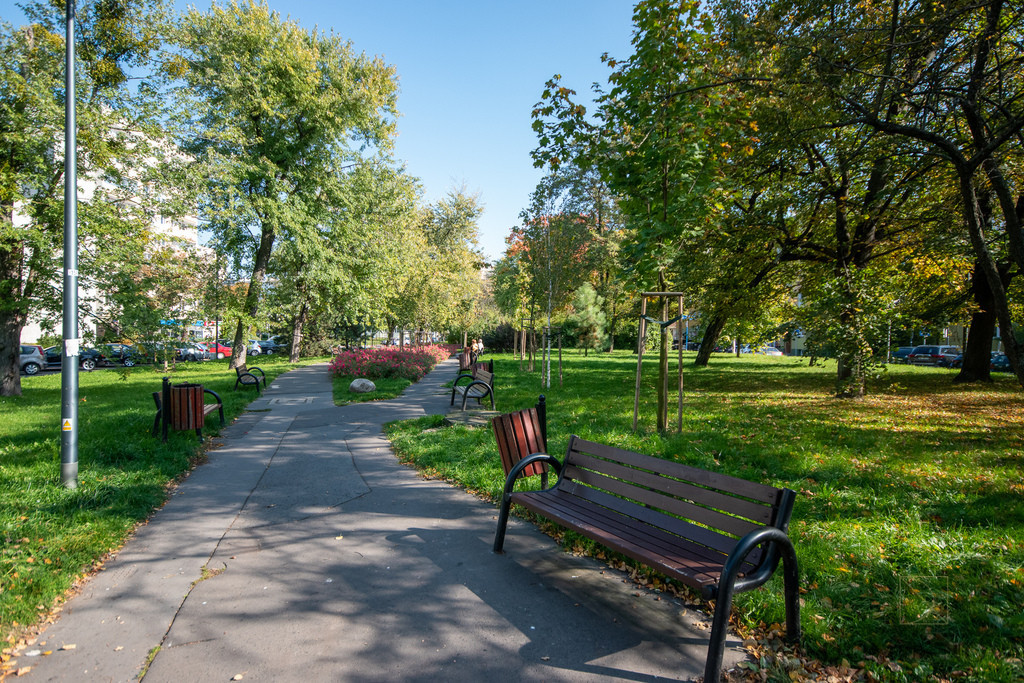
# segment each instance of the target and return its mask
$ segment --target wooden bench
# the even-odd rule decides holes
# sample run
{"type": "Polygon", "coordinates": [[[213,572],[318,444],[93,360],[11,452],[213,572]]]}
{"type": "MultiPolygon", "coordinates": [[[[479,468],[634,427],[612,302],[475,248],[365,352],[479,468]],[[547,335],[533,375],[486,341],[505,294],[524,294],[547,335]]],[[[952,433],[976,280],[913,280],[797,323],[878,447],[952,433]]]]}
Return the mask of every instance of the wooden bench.
{"type": "Polygon", "coordinates": [[[464,412],[468,398],[475,398],[481,407],[484,398],[489,398],[492,411],[494,407],[493,382],[493,374],[485,370],[479,369],[472,375],[459,375],[453,383],[450,405],[454,405],[456,395],[460,395],[462,399],[461,408],[464,412]],[[460,384],[463,380],[468,380],[468,383],[460,384]]]}
{"type": "MultiPolygon", "coordinates": [[[[546,398],[541,394],[537,404],[532,408],[496,416],[491,421],[501,461],[506,477],[515,465],[523,459],[532,455],[547,452],[546,398]]],[[[543,463],[538,462],[520,471],[519,476],[524,477],[540,475],[540,488],[546,488],[549,467],[543,463]]]]}
{"type": "Polygon", "coordinates": [[[249,367],[245,364],[235,368],[236,372],[236,376],[235,391],[240,386],[255,386],[259,396],[260,392],[260,384],[262,383],[264,388],[266,388],[266,379],[264,371],[260,368],[255,366],[249,367]]]}
{"type": "Polygon", "coordinates": [[[475,362],[474,355],[472,352],[470,347],[467,346],[463,348],[459,358],[459,374],[467,373],[471,373],[475,362]]]}
{"type": "Polygon", "coordinates": [[[564,462],[544,453],[528,456],[515,465],[507,475],[493,551],[501,554],[510,508],[513,502],[701,591],[704,599],[716,601],[704,681],[718,681],[733,594],[754,589],[768,581],[782,558],[788,639],[798,642],[800,635],[797,558],[787,532],[795,494],[792,490],[768,486],[584,440],[572,435],[564,462]],[[555,486],[543,490],[514,492],[515,480],[523,471],[540,463],[548,463],[559,475],[555,486]]]}
{"type": "Polygon", "coordinates": [[[459,358],[460,364],[458,376],[469,375],[475,377],[478,370],[485,370],[493,374],[494,370],[493,363],[493,359],[486,362],[478,361],[478,356],[466,346],[459,358]]]}
{"type": "MultiPolygon", "coordinates": [[[[171,416],[165,413],[163,409],[163,391],[152,392],[156,408],[156,412],[151,435],[156,437],[163,422],[163,441],[167,440],[168,428],[171,424],[171,416]]],[[[207,395],[214,397],[215,403],[203,403],[202,409],[204,423],[206,417],[215,411],[219,413],[220,421],[222,428],[225,424],[222,400],[218,394],[212,390],[203,388],[204,400],[207,395]]],[[[197,427],[195,431],[200,440],[203,439],[201,427],[197,427]]]]}

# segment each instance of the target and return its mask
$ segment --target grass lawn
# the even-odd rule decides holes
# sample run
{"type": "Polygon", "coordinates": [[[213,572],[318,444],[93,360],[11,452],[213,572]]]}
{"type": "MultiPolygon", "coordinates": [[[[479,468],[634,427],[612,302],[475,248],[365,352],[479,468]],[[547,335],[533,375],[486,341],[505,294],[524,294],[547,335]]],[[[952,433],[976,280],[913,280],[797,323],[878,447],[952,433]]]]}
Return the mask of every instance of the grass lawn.
{"type": "MultiPolygon", "coordinates": [[[[234,390],[235,372],[228,368],[227,359],[200,363],[181,363],[165,373],[163,366],[144,365],[79,373],[79,487],[71,491],[60,486],[60,374],[22,377],[23,396],[0,399],[0,636],[6,645],[14,644],[21,633],[43,618],[80,575],[97,565],[107,553],[120,547],[132,529],[165,501],[168,487],[204,457],[194,432],[172,432],[166,445],[150,435],[156,409],[151,394],[160,389],[162,376],[170,376],[173,382],[198,382],[222,396],[227,422],[244,411],[255,396],[254,390],[234,390]]],[[[268,381],[291,368],[284,357],[261,357],[256,362],[266,373],[268,381]]],[[[220,425],[214,413],[203,432],[216,435],[220,425]]],[[[325,359],[303,359],[302,365],[325,359]]]]}
{"type": "MultiPolygon", "coordinates": [[[[860,679],[1018,681],[1024,679],[1024,417],[1024,395],[1009,375],[996,375],[992,385],[954,386],[952,370],[894,365],[870,386],[872,394],[863,401],[833,399],[834,363],[812,368],[799,358],[715,355],[709,368],[686,367],[682,434],[675,434],[675,393],[670,391],[670,434],[658,434],[654,428],[656,361],[645,362],[639,433],[632,433],[636,357],[627,351],[588,357],[567,351],[563,385],[541,390],[539,373],[522,372],[512,356],[494,355],[497,408],[507,412],[532,406],[540,392],[548,396],[549,451],[562,456],[570,434],[797,491],[791,531],[801,565],[805,662],[810,669],[831,665],[845,675],[860,679]]],[[[477,494],[497,501],[504,481],[491,430],[441,426],[438,416],[388,426],[399,455],[432,475],[448,479],[477,494]]],[[[735,610],[743,626],[763,634],[785,619],[779,574],[766,587],[736,596],[735,610]]],[[[559,535],[569,548],[600,553],[578,536],[559,535]]],[[[773,678],[790,680],[784,664],[765,659],[773,678]]]]}

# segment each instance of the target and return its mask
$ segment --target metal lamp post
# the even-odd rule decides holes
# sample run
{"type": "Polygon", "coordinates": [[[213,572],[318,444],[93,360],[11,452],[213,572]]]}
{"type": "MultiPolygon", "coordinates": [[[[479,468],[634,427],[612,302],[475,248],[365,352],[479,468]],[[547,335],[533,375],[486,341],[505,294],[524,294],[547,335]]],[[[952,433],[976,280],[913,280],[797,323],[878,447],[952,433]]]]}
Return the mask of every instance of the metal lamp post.
{"type": "Polygon", "coordinates": [[[81,341],[78,335],[77,182],[77,148],[75,94],[75,34],[74,27],[76,4],[74,0],[69,0],[66,7],[65,178],[63,317],[62,332],[64,347],[61,364],[62,371],[61,388],[61,483],[68,488],[78,488],[78,363],[81,341]]]}

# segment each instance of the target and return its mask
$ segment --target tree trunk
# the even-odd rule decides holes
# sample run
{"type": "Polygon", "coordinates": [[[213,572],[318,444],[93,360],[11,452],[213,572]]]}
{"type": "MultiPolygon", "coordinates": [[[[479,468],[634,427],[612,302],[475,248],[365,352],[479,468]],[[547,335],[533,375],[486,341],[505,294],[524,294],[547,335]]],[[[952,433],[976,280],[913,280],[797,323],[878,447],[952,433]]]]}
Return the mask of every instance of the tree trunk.
{"type": "Polygon", "coordinates": [[[20,396],[22,392],[20,376],[20,337],[22,326],[16,321],[16,316],[5,310],[0,316],[0,396],[20,396]]]}
{"type": "Polygon", "coordinates": [[[707,367],[710,356],[714,349],[727,321],[727,317],[719,313],[715,313],[709,320],[705,328],[694,365],[697,367],[707,367]]]}
{"type": "Polygon", "coordinates": [[[252,275],[248,285],[244,309],[244,315],[240,317],[236,330],[233,345],[232,355],[229,365],[232,369],[246,365],[247,348],[245,332],[247,327],[246,317],[250,321],[255,319],[258,314],[263,282],[275,239],[275,232],[273,228],[264,224],[254,262],[252,275]]]}
{"type": "Polygon", "coordinates": [[[302,305],[293,320],[292,333],[292,340],[289,358],[289,363],[295,363],[299,360],[303,329],[308,316],[309,308],[307,301],[303,301],[302,305]]]}
{"type": "Polygon", "coordinates": [[[614,352],[615,332],[617,320],[616,309],[616,303],[614,298],[611,303],[611,312],[609,329],[610,335],[609,333],[610,342],[609,353],[614,352]]]}
{"type": "Polygon", "coordinates": [[[984,217],[974,185],[970,169],[958,167],[963,213],[966,220],[969,236],[975,253],[977,265],[984,273],[992,298],[992,310],[1000,326],[1004,331],[1003,340],[1006,354],[1019,384],[1024,387],[1024,366],[1021,362],[1022,350],[1015,336],[1006,289],[1003,284],[998,267],[989,249],[984,232],[984,217]]]}
{"type": "MultiPolygon", "coordinates": [[[[20,376],[20,336],[26,317],[22,303],[24,299],[21,292],[23,251],[21,245],[14,241],[5,240],[6,244],[0,245],[0,299],[3,303],[0,307],[0,396],[20,396],[22,392],[20,376]]],[[[5,205],[5,221],[9,221],[10,213],[5,205]]]]}
{"type": "Polygon", "coordinates": [[[976,262],[972,276],[972,294],[978,308],[972,315],[970,329],[964,351],[961,369],[954,381],[960,383],[983,381],[991,381],[991,343],[997,322],[993,308],[994,304],[992,293],[980,264],[976,262]]]}

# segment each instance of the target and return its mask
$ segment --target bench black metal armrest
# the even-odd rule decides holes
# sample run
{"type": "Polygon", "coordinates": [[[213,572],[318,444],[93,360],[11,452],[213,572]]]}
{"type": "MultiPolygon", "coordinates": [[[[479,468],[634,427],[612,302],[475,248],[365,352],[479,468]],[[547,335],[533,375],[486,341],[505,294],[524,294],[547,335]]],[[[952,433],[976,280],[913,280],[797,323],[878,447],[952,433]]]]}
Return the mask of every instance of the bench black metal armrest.
{"type": "Polygon", "coordinates": [[[516,480],[524,469],[537,462],[543,462],[549,464],[555,472],[556,476],[560,474],[562,465],[560,461],[555,457],[546,453],[540,452],[533,453],[524,458],[514,465],[507,476],[503,492],[503,500],[511,495],[516,480]]]}
{"type": "Polygon", "coordinates": [[[218,410],[222,428],[225,424],[225,421],[223,407],[223,403],[219,395],[215,391],[208,389],[204,387],[204,394],[209,394],[215,398],[218,410]]]}
{"type": "Polygon", "coordinates": [[[252,367],[247,367],[247,371],[250,375],[255,372],[258,373],[264,384],[266,387],[266,379],[264,371],[260,367],[254,366],[250,366],[252,367]]]}
{"type": "MultiPolygon", "coordinates": [[[[454,405],[455,396],[458,392],[459,384],[461,380],[466,379],[471,383],[475,381],[474,375],[469,374],[459,374],[453,382],[450,405],[454,405]]],[[[468,384],[463,387],[463,391],[468,391],[468,384]]]]}
{"type": "MultiPolygon", "coordinates": [[[[484,381],[475,379],[465,386],[462,395],[463,396],[461,409],[465,410],[467,400],[471,396],[477,399],[482,406],[482,399],[486,396],[490,397],[492,409],[494,405],[493,386],[484,381]],[[474,386],[478,386],[483,388],[478,395],[469,394],[474,386]]],[[[453,386],[453,400],[455,390],[453,386]]]]}
{"type": "Polygon", "coordinates": [[[527,467],[535,463],[541,462],[549,464],[557,475],[556,484],[560,478],[562,466],[560,461],[555,457],[546,453],[533,453],[524,458],[514,465],[507,476],[500,507],[498,522],[493,548],[494,553],[502,553],[506,528],[511,505],[511,497],[516,480],[521,472],[527,467]]]}
{"type": "Polygon", "coordinates": [[[705,680],[714,680],[721,666],[733,594],[755,588],[766,582],[772,575],[778,563],[780,553],[783,564],[784,592],[786,608],[786,639],[792,642],[800,641],[798,565],[794,547],[791,540],[785,532],[776,527],[764,527],[750,532],[739,541],[727,559],[717,585],[705,589],[704,598],[716,601],[708,655],[706,663],[705,680]],[[765,543],[769,544],[765,556],[751,575],[740,579],[736,579],[746,556],[758,546],[765,543]]]}

